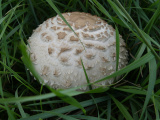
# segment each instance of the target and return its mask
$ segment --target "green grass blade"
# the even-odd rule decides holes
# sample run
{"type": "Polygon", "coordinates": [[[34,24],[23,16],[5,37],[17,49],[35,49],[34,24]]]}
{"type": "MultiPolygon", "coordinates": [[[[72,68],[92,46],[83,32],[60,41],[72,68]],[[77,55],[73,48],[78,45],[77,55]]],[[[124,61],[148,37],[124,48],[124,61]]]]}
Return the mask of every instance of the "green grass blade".
{"type": "Polygon", "coordinates": [[[72,97],[62,93],[56,90],[52,89],[50,89],[53,93],[67,103],[72,105],[76,107],[81,109],[84,113],[85,114],[86,114],[86,110],[82,107],[78,101],[72,97]]]}
{"type": "MultiPolygon", "coordinates": [[[[87,100],[79,103],[82,105],[82,107],[86,107],[92,105],[94,105],[96,101],[97,104],[101,102],[105,101],[109,99],[109,97],[105,97],[107,96],[103,97],[95,98],[95,102],[93,102],[92,98],[91,100],[87,100]]],[[[34,115],[33,115],[29,117],[20,119],[18,120],[36,120],[40,118],[44,119],[47,118],[52,117],[55,115],[48,113],[42,113],[34,115]]],[[[53,110],[49,111],[51,112],[55,112],[56,111],[58,113],[62,113],[60,114],[68,112],[75,110],[79,109],[78,108],[74,106],[70,105],[69,106],[63,107],[53,110]]]]}
{"type": "MultiPolygon", "coordinates": [[[[28,8],[24,9],[18,13],[14,13],[14,15],[11,20],[10,23],[11,23],[18,20],[18,18],[19,18],[24,14],[28,12],[28,8]]],[[[20,23],[19,24],[20,26],[20,23]]]]}
{"type": "MultiPolygon", "coordinates": [[[[15,103],[17,104],[19,111],[23,119],[24,118],[28,116],[26,115],[20,102],[15,103]]],[[[15,93],[15,97],[18,98],[18,88],[15,93]]]]}
{"type": "Polygon", "coordinates": [[[130,101],[131,111],[132,109],[132,115],[134,120],[139,120],[138,114],[135,112],[139,111],[137,109],[137,105],[136,107],[132,101],[130,101]]]}
{"type": "Polygon", "coordinates": [[[6,39],[10,38],[14,33],[15,35],[15,31],[16,33],[20,27],[20,25],[18,25],[10,31],[6,36],[6,39]]]}
{"type": "Polygon", "coordinates": [[[4,96],[3,92],[2,81],[1,76],[0,79],[0,94],[2,99],[4,96]]]}
{"type": "Polygon", "coordinates": [[[160,104],[159,101],[158,102],[154,96],[152,96],[152,99],[154,106],[156,118],[156,120],[159,120],[160,118],[160,113],[159,115],[160,111],[159,113],[160,109],[158,108],[160,104]]]}
{"type": "Polygon", "coordinates": [[[98,87],[98,88],[84,92],[87,93],[100,93],[105,92],[111,88],[109,87],[104,87],[106,88],[102,87],[98,87]]]}
{"type": "Polygon", "coordinates": [[[119,32],[117,26],[116,27],[116,71],[118,71],[119,61],[119,53],[120,47],[119,49],[120,45],[119,36],[119,32]]]}
{"type": "Polygon", "coordinates": [[[143,45],[142,43],[138,50],[136,54],[136,59],[139,59],[143,54],[146,48],[146,46],[143,42],[143,45]]]}
{"type": "Polygon", "coordinates": [[[31,0],[28,0],[29,5],[33,14],[34,17],[37,24],[38,26],[39,24],[39,22],[36,15],[33,5],[31,0]]]}
{"type": "MultiPolygon", "coordinates": [[[[98,118],[96,117],[90,116],[78,115],[70,115],[72,116],[79,119],[84,120],[98,120],[98,118]]],[[[99,120],[105,120],[107,119],[99,118],[99,120]]]]}
{"type": "Polygon", "coordinates": [[[147,92],[145,90],[131,89],[118,88],[114,88],[114,89],[125,92],[130,93],[142,95],[146,95],[147,92]]]}
{"type": "Polygon", "coordinates": [[[7,27],[10,22],[12,17],[13,17],[14,12],[14,8],[11,12],[10,10],[9,16],[6,23],[5,24],[2,31],[1,30],[0,39],[1,40],[5,32],[7,27]]]}
{"type": "Polygon", "coordinates": [[[110,96],[117,106],[125,118],[127,120],[133,120],[133,119],[130,114],[122,103],[121,105],[121,102],[120,102],[112,96],[110,94],[110,96]]]}
{"type": "MultiPolygon", "coordinates": [[[[11,98],[0,99],[0,103],[9,103],[24,102],[33,101],[37,100],[41,100],[49,98],[55,97],[57,96],[53,93],[46,93],[46,94],[31,96],[25,97],[11,98]]],[[[74,91],[78,88],[73,88],[69,89],[61,91],[61,93],[66,95],[69,96],[73,96],[82,94],[83,92],[78,91],[74,91]]]]}
{"type": "Polygon", "coordinates": [[[109,3],[112,7],[114,11],[118,14],[122,16],[129,21],[127,16],[123,13],[123,10],[122,12],[118,6],[117,8],[117,5],[113,2],[110,0],[108,0],[109,3]]]}
{"type": "Polygon", "coordinates": [[[155,98],[156,105],[159,111],[160,111],[160,103],[159,98],[155,98]]]}
{"type": "Polygon", "coordinates": [[[87,82],[89,85],[89,89],[92,90],[92,86],[90,85],[90,81],[87,74],[85,67],[84,67],[82,59],[81,58],[81,62],[83,69],[87,82]]]}
{"type": "Polygon", "coordinates": [[[101,4],[96,0],[88,0],[91,2],[95,3],[100,11],[104,14],[111,20],[113,21],[112,17],[111,16],[101,4]]]}
{"type": "MultiPolygon", "coordinates": [[[[153,91],[154,93],[154,88],[156,81],[156,76],[157,66],[156,61],[157,60],[153,59],[149,62],[149,82],[148,89],[145,100],[142,111],[140,118],[140,120],[141,120],[143,116],[147,106],[151,97],[152,93],[153,91]]],[[[150,51],[150,49],[146,49],[148,50],[149,53],[150,51]]],[[[151,44],[151,41],[148,42],[151,44]]]]}
{"type": "Polygon", "coordinates": [[[146,33],[149,33],[153,25],[158,19],[160,15],[160,2],[157,4],[159,4],[157,9],[154,13],[154,14],[147,24],[145,28],[144,27],[144,31],[146,31],[146,33]]]}
{"type": "Polygon", "coordinates": [[[0,18],[0,23],[1,25],[4,21],[4,20],[8,18],[9,14],[8,15],[4,16],[6,17],[0,18]]]}
{"type": "Polygon", "coordinates": [[[149,62],[149,83],[147,92],[146,97],[142,111],[142,113],[140,118],[141,120],[143,116],[149,101],[153,92],[156,79],[156,74],[157,68],[156,61],[157,60],[153,59],[149,62]]]}
{"type": "Polygon", "coordinates": [[[62,119],[63,118],[65,120],[80,120],[78,119],[77,119],[71,116],[60,114],[62,113],[58,113],[51,111],[50,112],[44,111],[44,113],[49,113],[55,115],[53,116],[58,116],[62,119]]]}
{"type": "Polygon", "coordinates": [[[47,93],[47,94],[32,96],[26,97],[20,97],[16,98],[14,97],[10,98],[12,97],[3,99],[1,97],[0,102],[1,103],[3,103],[1,104],[6,103],[10,103],[23,102],[33,101],[46,99],[49,98],[55,97],[55,94],[51,93],[47,93]]]}
{"type": "Polygon", "coordinates": [[[8,116],[8,120],[16,120],[16,119],[13,114],[13,110],[12,112],[8,106],[8,104],[5,104],[5,108],[7,109],[8,116]]]}
{"type": "Polygon", "coordinates": [[[93,98],[93,94],[90,94],[90,95],[92,99],[95,104],[97,111],[97,119],[99,120],[100,116],[99,115],[99,109],[94,97],[93,98]]]}
{"type": "Polygon", "coordinates": [[[157,47],[159,47],[160,50],[160,44],[154,40],[147,34],[141,30],[141,31],[143,34],[146,40],[150,43],[150,42],[154,43],[157,47]]]}

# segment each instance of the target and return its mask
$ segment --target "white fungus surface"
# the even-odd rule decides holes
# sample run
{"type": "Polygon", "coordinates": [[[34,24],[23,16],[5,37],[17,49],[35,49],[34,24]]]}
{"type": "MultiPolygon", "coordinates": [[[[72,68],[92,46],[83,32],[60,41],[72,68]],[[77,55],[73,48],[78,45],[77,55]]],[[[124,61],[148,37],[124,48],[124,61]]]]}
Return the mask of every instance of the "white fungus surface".
{"type": "MultiPolygon", "coordinates": [[[[76,32],[77,36],[73,32],[58,15],[55,17],[49,19],[44,22],[34,31],[32,35],[28,40],[28,50],[32,61],[36,70],[41,76],[44,80],[44,83],[54,88],[69,88],[83,85],[87,83],[85,75],[81,63],[81,58],[82,60],[88,76],[91,83],[94,82],[111,74],[116,71],[116,43],[115,32],[114,28],[98,17],[87,13],[75,12],[70,13],[64,13],[62,14],[73,29],[76,32]]],[[[128,57],[127,51],[125,47],[125,43],[120,35],[120,47],[119,60],[119,64],[118,68],[120,69],[124,67],[127,63],[127,55],[128,57]]],[[[96,88],[100,86],[110,85],[114,82],[114,78],[101,82],[94,85],[93,84],[93,88],[96,88]]],[[[87,87],[82,87],[81,90],[87,90],[87,87]]]]}

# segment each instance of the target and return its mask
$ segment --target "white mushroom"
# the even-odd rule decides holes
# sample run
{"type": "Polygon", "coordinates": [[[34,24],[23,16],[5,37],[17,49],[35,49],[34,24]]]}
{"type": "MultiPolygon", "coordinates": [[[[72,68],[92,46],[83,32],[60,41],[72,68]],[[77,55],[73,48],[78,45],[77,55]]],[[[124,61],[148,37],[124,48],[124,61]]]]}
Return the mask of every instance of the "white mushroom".
{"type": "MultiPolygon", "coordinates": [[[[92,16],[91,14],[78,12],[72,12],[70,13],[64,13],[62,14],[78,36],[78,38],[73,32],[58,15],[55,17],[49,19],[41,24],[33,33],[28,42],[30,47],[28,49],[32,59],[31,60],[35,63],[34,66],[37,71],[45,81],[45,83],[54,88],[69,88],[83,85],[87,83],[86,79],[81,62],[81,58],[82,60],[88,76],[91,82],[95,82],[96,80],[101,79],[112,73],[116,71],[116,44],[115,32],[114,28],[109,25],[103,20],[96,16],[92,16]]],[[[119,69],[123,68],[127,63],[127,58],[128,56],[124,41],[121,36],[120,38],[119,69]]],[[[98,85],[93,85],[93,88],[98,88],[96,87],[112,84],[115,78],[98,83],[98,85]]],[[[89,90],[85,87],[82,87],[81,90],[89,90]]]]}

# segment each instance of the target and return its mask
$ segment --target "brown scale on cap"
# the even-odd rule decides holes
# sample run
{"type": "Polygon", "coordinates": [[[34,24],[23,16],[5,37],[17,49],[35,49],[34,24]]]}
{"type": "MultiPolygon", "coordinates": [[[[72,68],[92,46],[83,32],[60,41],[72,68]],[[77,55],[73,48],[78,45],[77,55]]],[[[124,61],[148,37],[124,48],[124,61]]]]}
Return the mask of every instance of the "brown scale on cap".
{"type": "Polygon", "coordinates": [[[64,56],[61,56],[60,59],[60,61],[64,63],[68,62],[69,58],[68,60],[68,57],[64,56]]]}
{"type": "MultiPolygon", "coordinates": [[[[68,26],[61,18],[58,19],[61,19],[61,20],[57,22],[59,24],[63,26],[68,26]]],[[[68,21],[67,21],[69,25],[70,24],[72,27],[73,23],[69,21],[68,21]]],[[[64,19],[68,20],[66,18],[64,19]]]]}
{"type": "Polygon", "coordinates": [[[101,37],[101,35],[100,34],[96,34],[97,37],[101,37]]]}
{"type": "Polygon", "coordinates": [[[82,33],[83,37],[86,38],[92,38],[93,40],[94,36],[93,35],[85,34],[87,33],[82,33]]]}
{"type": "Polygon", "coordinates": [[[75,41],[78,42],[79,40],[78,36],[79,38],[79,33],[78,32],[74,32],[77,34],[74,34],[71,36],[69,40],[71,41],[75,41]]]}
{"type": "Polygon", "coordinates": [[[59,27],[54,26],[50,28],[53,30],[59,30],[61,28],[59,27]]]}
{"type": "MultiPolygon", "coordinates": [[[[57,18],[57,22],[62,22],[64,20],[60,19],[62,18],[58,16],[57,18]]],[[[66,18],[65,17],[65,19],[66,19],[66,18]]]]}
{"type": "Polygon", "coordinates": [[[95,22],[97,23],[95,24],[101,24],[103,22],[99,20],[95,22]]]}
{"type": "Polygon", "coordinates": [[[76,48],[75,53],[77,55],[83,52],[84,48],[80,47],[78,48],[76,48]]]}
{"type": "Polygon", "coordinates": [[[101,37],[101,39],[105,39],[107,37],[103,34],[101,37]]]}
{"type": "Polygon", "coordinates": [[[94,67],[90,65],[86,65],[86,70],[89,70],[93,68],[94,67]]]}
{"type": "Polygon", "coordinates": [[[89,30],[87,29],[86,27],[84,30],[85,32],[89,30]]]}
{"type": "Polygon", "coordinates": [[[82,34],[84,38],[89,37],[91,36],[88,34],[82,33],[82,34]]]}
{"type": "Polygon", "coordinates": [[[49,71],[49,67],[45,65],[44,65],[42,69],[42,71],[41,75],[48,75],[49,71]]]}
{"type": "Polygon", "coordinates": [[[68,26],[62,29],[65,31],[72,31],[68,26]]]}
{"type": "Polygon", "coordinates": [[[78,37],[79,37],[79,32],[75,32],[78,37]]]}
{"type": "Polygon", "coordinates": [[[109,33],[113,36],[115,34],[112,32],[109,33]]]}
{"type": "Polygon", "coordinates": [[[79,29],[85,27],[86,25],[85,21],[84,23],[83,20],[84,22],[83,18],[80,18],[76,20],[75,24],[75,28],[78,28],[76,29],[80,28],[79,29]]]}
{"type": "Polygon", "coordinates": [[[67,34],[64,32],[59,32],[58,34],[57,32],[58,38],[59,39],[64,39],[67,34]]]}
{"type": "Polygon", "coordinates": [[[80,58],[77,60],[76,61],[78,65],[78,66],[82,67],[81,58],[80,58]]]}
{"type": "Polygon", "coordinates": [[[112,41],[114,42],[110,42],[110,46],[116,45],[116,41],[112,41]]]}
{"type": "Polygon", "coordinates": [[[66,23],[59,17],[57,17],[57,23],[61,25],[66,25],[66,23]]]}
{"type": "Polygon", "coordinates": [[[37,32],[41,32],[42,30],[42,26],[40,26],[34,31],[37,32]]]}
{"type": "Polygon", "coordinates": [[[41,34],[42,38],[42,40],[46,42],[47,41],[51,41],[52,39],[52,38],[49,34],[48,36],[46,32],[45,32],[41,34]]]}
{"type": "Polygon", "coordinates": [[[55,68],[55,69],[53,73],[54,76],[56,77],[60,76],[61,73],[60,70],[55,68]]]}
{"type": "Polygon", "coordinates": [[[71,50],[71,47],[69,45],[65,44],[61,46],[60,45],[60,50],[59,55],[64,52],[71,50]]]}
{"type": "Polygon", "coordinates": [[[116,53],[115,52],[110,55],[112,57],[116,57],[116,53]]]}
{"type": "Polygon", "coordinates": [[[86,70],[91,70],[94,66],[94,64],[86,64],[88,63],[84,64],[86,70]]]}
{"type": "Polygon", "coordinates": [[[46,24],[46,28],[50,27],[49,26],[49,22],[48,24],[49,20],[48,22],[49,18],[45,23],[46,24]]]}
{"type": "Polygon", "coordinates": [[[108,32],[106,31],[103,33],[107,36],[109,36],[108,32]]]}
{"type": "Polygon", "coordinates": [[[87,59],[92,59],[96,56],[92,53],[86,53],[85,56],[87,59]]]}
{"type": "Polygon", "coordinates": [[[109,62],[108,58],[107,58],[103,56],[101,57],[102,61],[107,62],[105,63],[109,62]]]}
{"type": "Polygon", "coordinates": [[[43,37],[48,34],[45,32],[40,35],[43,37]]]}
{"type": "Polygon", "coordinates": [[[50,55],[54,52],[54,48],[49,47],[48,50],[49,55],[50,55]]]}
{"type": "Polygon", "coordinates": [[[53,19],[54,21],[54,17],[50,18],[51,20],[51,24],[53,25],[54,24],[53,19]]]}
{"type": "Polygon", "coordinates": [[[104,51],[106,50],[105,46],[104,46],[99,45],[95,47],[98,49],[104,51]]]}
{"type": "Polygon", "coordinates": [[[48,40],[46,41],[51,41],[53,39],[51,38],[53,37],[49,36],[44,37],[48,40]]]}
{"type": "Polygon", "coordinates": [[[30,56],[32,62],[35,62],[37,59],[35,54],[33,53],[31,53],[30,56]]]}
{"type": "Polygon", "coordinates": [[[94,44],[90,43],[84,43],[86,47],[90,48],[94,46],[94,44]]]}
{"type": "Polygon", "coordinates": [[[71,36],[70,39],[70,41],[79,41],[79,38],[77,37],[71,36]]]}
{"type": "Polygon", "coordinates": [[[95,31],[100,30],[102,26],[97,26],[99,25],[91,26],[92,25],[88,26],[88,29],[91,31],[95,31]]]}
{"type": "Polygon", "coordinates": [[[58,27],[54,26],[50,28],[53,30],[57,30],[57,28],[58,27]]]}
{"type": "Polygon", "coordinates": [[[67,80],[65,85],[67,88],[71,86],[72,85],[71,80],[67,80]]]}
{"type": "Polygon", "coordinates": [[[106,67],[100,67],[100,70],[103,75],[106,75],[107,71],[106,67]]]}

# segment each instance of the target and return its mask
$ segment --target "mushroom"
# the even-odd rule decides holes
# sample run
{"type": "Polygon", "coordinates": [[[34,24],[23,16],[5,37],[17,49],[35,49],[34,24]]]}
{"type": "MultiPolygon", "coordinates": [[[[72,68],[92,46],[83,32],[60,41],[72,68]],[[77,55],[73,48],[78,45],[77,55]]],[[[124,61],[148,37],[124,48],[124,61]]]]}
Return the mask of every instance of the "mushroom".
{"type": "MultiPolygon", "coordinates": [[[[44,79],[45,83],[53,88],[58,89],[63,89],[68,88],[75,87],[87,84],[86,78],[82,67],[81,60],[82,60],[88,76],[91,83],[95,82],[96,80],[101,79],[115,72],[116,70],[116,46],[115,29],[106,22],[100,18],[96,16],[92,16],[91,14],[79,12],[71,12],[67,13],[62,14],[67,21],[73,29],[75,33],[71,30],[65,22],[57,15],[56,17],[50,18],[44,22],[35,30],[31,36],[28,41],[28,50],[31,57],[34,64],[33,64],[36,70],[39,74],[44,79]]],[[[124,40],[120,36],[120,43],[119,64],[118,69],[125,67],[127,63],[128,54],[126,49],[124,40]]],[[[94,88],[101,86],[109,85],[114,82],[114,78],[97,83],[91,86],[94,88]]],[[[88,87],[81,87],[80,90],[88,90],[88,87]]]]}

